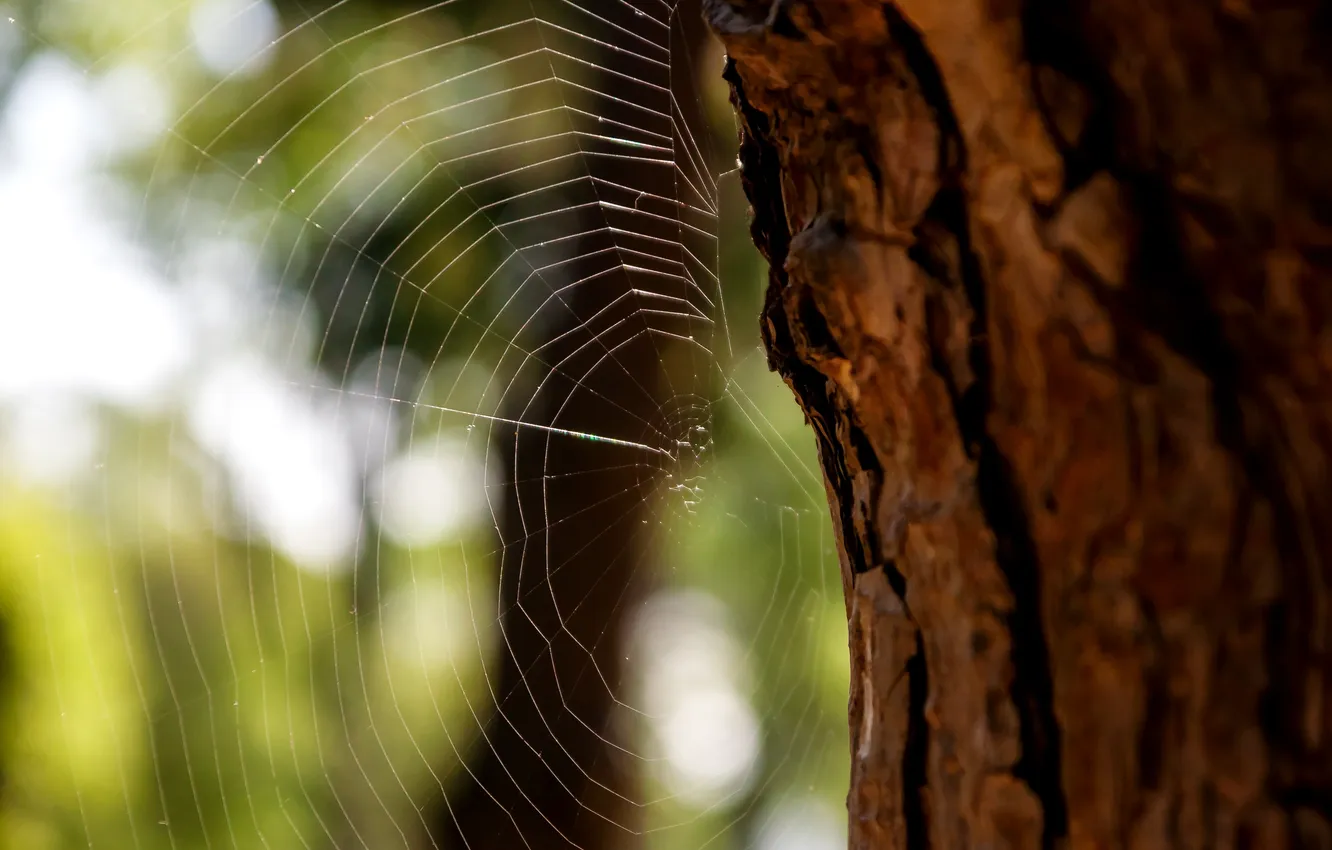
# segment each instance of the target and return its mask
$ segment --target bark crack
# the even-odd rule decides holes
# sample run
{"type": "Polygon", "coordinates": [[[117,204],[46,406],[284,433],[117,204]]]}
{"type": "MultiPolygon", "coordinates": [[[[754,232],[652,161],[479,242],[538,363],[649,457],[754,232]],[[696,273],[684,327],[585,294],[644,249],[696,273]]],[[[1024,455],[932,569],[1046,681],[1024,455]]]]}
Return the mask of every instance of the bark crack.
{"type": "MultiPolygon", "coordinates": [[[[961,181],[966,169],[966,151],[944,83],[919,34],[890,3],[883,6],[895,44],[900,45],[928,103],[934,110],[940,130],[942,185],[917,232],[923,236],[930,233],[929,222],[936,222],[955,242],[956,268],[948,270],[958,274],[972,311],[969,354],[970,380],[966,385],[936,357],[936,367],[948,385],[964,446],[976,462],[976,485],[982,511],[995,539],[995,559],[1012,592],[1013,605],[1006,622],[1012,639],[1012,699],[1018,712],[1022,751],[1011,772],[1035,792],[1043,811],[1041,843],[1044,850],[1053,850],[1068,833],[1067,803],[1063,789],[1059,726],[1055,716],[1051,663],[1043,626],[1040,575],[1035,547],[1019,490],[1015,485],[1007,461],[987,429],[992,387],[987,328],[989,318],[985,278],[970,242],[969,220],[961,181]]],[[[925,268],[937,276],[937,266],[925,268]]],[[[928,249],[916,255],[928,257],[928,249]]]]}
{"type": "Polygon", "coordinates": [[[926,720],[926,707],[929,691],[928,670],[925,657],[923,634],[917,629],[915,637],[915,653],[907,663],[908,699],[906,740],[901,759],[903,799],[903,811],[906,830],[906,850],[927,850],[930,846],[930,831],[924,793],[928,785],[929,726],[926,720]]]}

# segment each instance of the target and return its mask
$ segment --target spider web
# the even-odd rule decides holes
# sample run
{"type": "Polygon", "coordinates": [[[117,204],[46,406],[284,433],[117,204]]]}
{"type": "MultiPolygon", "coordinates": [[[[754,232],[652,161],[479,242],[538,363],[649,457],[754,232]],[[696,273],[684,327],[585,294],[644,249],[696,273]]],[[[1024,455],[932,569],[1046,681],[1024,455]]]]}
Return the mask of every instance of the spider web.
{"type": "MultiPolygon", "coordinates": [[[[141,115],[154,84],[181,98],[146,145],[95,148],[137,269],[161,281],[186,319],[180,364],[149,400],[100,399],[93,472],[61,477],[63,541],[30,578],[32,640],[15,651],[48,686],[19,689],[14,728],[51,728],[49,762],[18,745],[0,827],[60,847],[817,847],[828,840],[827,805],[845,794],[845,620],[820,476],[790,395],[766,370],[756,331],[760,286],[728,151],[719,57],[692,9],[659,0],[450,0],[426,5],[209,0],[125,11],[79,3],[11,27],[37,51],[62,49],[83,81],[132,78],[115,115],[141,115]]],[[[108,248],[87,275],[111,277],[108,248]]],[[[131,315],[117,333],[152,337],[131,315]]],[[[94,331],[113,319],[84,314],[94,331]]]]}

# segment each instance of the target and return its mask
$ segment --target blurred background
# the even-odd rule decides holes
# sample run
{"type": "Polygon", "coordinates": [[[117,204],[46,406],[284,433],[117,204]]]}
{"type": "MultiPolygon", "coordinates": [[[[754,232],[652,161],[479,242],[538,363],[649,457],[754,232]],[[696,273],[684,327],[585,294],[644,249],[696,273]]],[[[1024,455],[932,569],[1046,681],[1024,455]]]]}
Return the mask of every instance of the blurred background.
{"type": "Polygon", "coordinates": [[[847,652],[844,602],[814,442],[786,388],[766,368],[757,326],[765,274],[748,238],[721,56],[692,7],[653,0],[0,0],[0,848],[738,848],[822,850],[845,846],[847,652]]]}

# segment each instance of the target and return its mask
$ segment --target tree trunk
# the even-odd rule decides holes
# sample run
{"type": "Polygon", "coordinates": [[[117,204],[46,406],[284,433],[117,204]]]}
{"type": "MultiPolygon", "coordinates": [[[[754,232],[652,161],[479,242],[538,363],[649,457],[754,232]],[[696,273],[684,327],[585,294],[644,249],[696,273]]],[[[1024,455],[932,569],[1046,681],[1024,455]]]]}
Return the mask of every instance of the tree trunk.
{"type": "MultiPolygon", "coordinates": [[[[635,777],[609,719],[620,684],[621,631],[644,582],[640,572],[649,552],[648,527],[643,524],[656,478],[627,450],[608,451],[600,444],[555,437],[546,432],[509,429],[497,443],[505,465],[504,484],[499,488],[503,510],[499,594],[503,633],[498,673],[491,672],[497,708],[461,792],[446,796],[436,814],[441,848],[476,850],[558,849],[629,850],[638,845],[635,777]]],[[[604,353],[590,341],[594,333],[578,327],[549,358],[564,365],[562,372],[547,375],[535,404],[521,412],[525,420],[602,434],[635,425],[626,411],[606,404],[604,399],[633,399],[644,392],[634,382],[651,387],[656,361],[643,345],[628,345],[617,352],[624,371],[609,369],[586,374],[586,363],[604,353]],[[569,351],[582,347],[585,357],[570,357],[569,351]]]]}
{"type": "MultiPolygon", "coordinates": [[[[649,521],[665,468],[655,454],[524,427],[498,430],[495,449],[504,464],[503,480],[489,490],[499,516],[500,555],[498,596],[503,638],[497,672],[489,673],[497,708],[461,787],[435,802],[433,833],[440,847],[473,850],[633,850],[643,845],[642,759],[615,707],[625,696],[623,638],[638,603],[652,583],[658,525],[649,521]]],[[[525,247],[522,262],[544,270],[523,295],[547,301],[536,313],[544,339],[532,344],[521,336],[507,356],[523,360],[525,384],[510,394],[503,416],[526,423],[628,441],[656,441],[675,427],[669,401],[698,389],[688,351],[661,332],[690,333],[696,327],[653,317],[661,303],[641,297],[643,292],[695,302],[684,275],[675,171],[652,164],[662,156],[651,150],[593,158],[587,150],[605,150],[605,134],[637,140],[672,138],[671,68],[610,44],[635,33],[650,45],[673,21],[651,0],[582,0],[574,4],[550,0],[531,5],[531,14],[551,25],[542,29],[542,47],[575,55],[588,46],[559,41],[575,30],[594,36],[598,72],[580,77],[584,111],[562,113],[569,129],[583,131],[567,152],[580,154],[571,172],[585,180],[562,191],[571,211],[595,201],[598,206],[510,238],[525,247]]],[[[551,77],[559,81],[568,69],[552,62],[551,77]]]]}
{"type": "Polygon", "coordinates": [[[1332,707],[1328,695],[1332,540],[1332,61],[1332,8],[1317,2],[1086,0],[709,0],[707,16],[727,47],[754,238],[772,265],[762,327],[772,366],[786,378],[816,431],[840,550],[852,636],[850,847],[1332,847],[1332,707]]]}

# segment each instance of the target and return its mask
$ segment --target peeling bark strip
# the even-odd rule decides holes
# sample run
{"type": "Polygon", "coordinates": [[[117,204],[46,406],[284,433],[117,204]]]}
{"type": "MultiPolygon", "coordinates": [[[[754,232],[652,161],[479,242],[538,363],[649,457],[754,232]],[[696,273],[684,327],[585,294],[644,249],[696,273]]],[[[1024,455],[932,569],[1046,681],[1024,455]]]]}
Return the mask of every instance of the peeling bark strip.
{"type": "Polygon", "coordinates": [[[787,380],[816,432],[840,549],[851,633],[851,848],[1332,847],[1332,480],[1332,10],[1313,0],[1260,4],[1239,0],[707,0],[705,14],[726,45],[754,240],[772,265],[762,327],[771,365],[787,380]]]}

